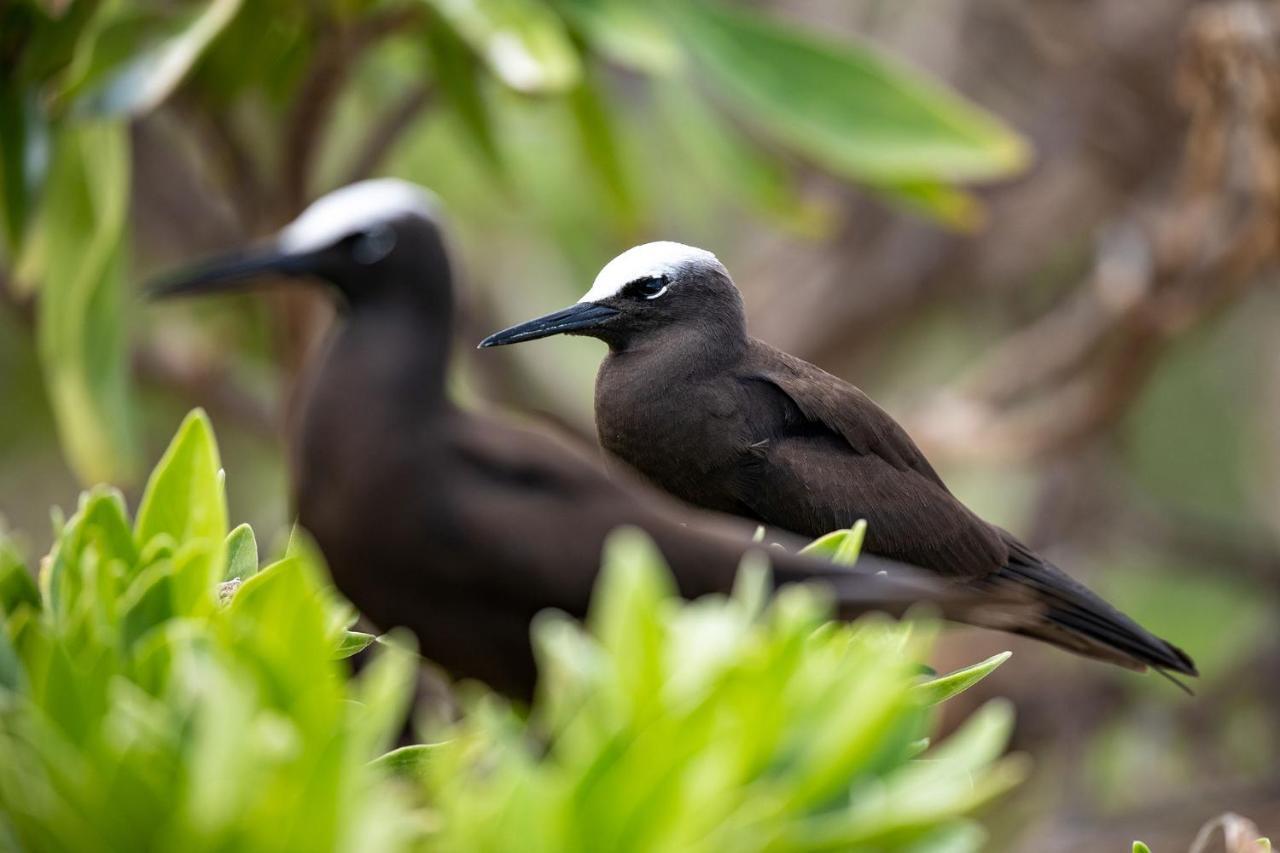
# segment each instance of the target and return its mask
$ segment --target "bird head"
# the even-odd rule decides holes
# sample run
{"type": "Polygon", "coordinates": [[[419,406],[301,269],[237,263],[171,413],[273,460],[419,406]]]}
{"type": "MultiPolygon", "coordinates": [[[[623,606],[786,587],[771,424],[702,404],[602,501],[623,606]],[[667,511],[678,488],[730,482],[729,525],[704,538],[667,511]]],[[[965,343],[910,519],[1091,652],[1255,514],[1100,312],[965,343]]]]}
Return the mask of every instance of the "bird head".
{"type": "Polygon", "coordinates": [[[675,329],[704,327],[717,329],[724,321],[740,327],[742,323],[742,300],[726,269],[711,252],[674,242],[653,242],[631,248],[608,263],[598,275],[588,292],[574,305],[494,333],[479,343],[481,348],[517,343],[559,334],[585,335],[602,339],[615,348],[623,348],[634,341],[675,329]]]}
{"type": "Polygon", "coordinates": [[[147,289],[153,297],[225,291],[276,275],[328,282],[353,306],[399,295],[448,307],[451,277],[448,256],[437,220],[438,205],[430,193],[417,185],[393,179],[376,179],[351,184],[319,198],[277,234],[253,247],[212,258],[162,278],[147,289]]]}

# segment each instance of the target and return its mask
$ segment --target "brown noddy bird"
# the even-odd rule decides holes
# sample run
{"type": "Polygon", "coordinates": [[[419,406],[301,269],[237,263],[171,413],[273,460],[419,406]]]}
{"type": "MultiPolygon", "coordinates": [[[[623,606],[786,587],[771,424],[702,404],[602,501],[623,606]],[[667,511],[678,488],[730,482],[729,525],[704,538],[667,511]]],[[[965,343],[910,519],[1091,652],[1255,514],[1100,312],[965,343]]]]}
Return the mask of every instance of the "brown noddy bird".
{"type": "MultiPolygon", "coordinates": [[[[529,697],[535,675],[529,635],[530,619],[544,607],[584,616],[607,534],[623,524],[646,530],[666,558],[683,596],[729,591],[743,555],[752,548],[752,525],[679,504],[643,482],[612,479],[582,452],[539,432],[462,411],[445,394],[454,302],[451,267],[432,196],[412,184],[386,179],[353,184],[318,200],[267,244],[200,264],[152,286],[156,296],[218,291],[280,275],[328,284],[344,315],[303,390],[299,423],[291,440],[293,495],[299,522],[318,542],[339,589],[378,627],[406,626],[416,633],[423,653],[457,676],[477,678],[510,695],[529,697]]],[[[983,619],[990,605],[892,562],[867,557],[854,570],[770,548],[775,584],[819,580],[832,587],[841,616],[851,617],[873,609],[899,614],[916,601],[933,603],[948,617],[983,619]]]]}
{"type": "Polygon", "coordinates": [[[1131,669],[1197,675],[1195,665],[1183,651],[1147,631],[1004,530],[981,519],[954,496],[903,428],[857,387],[748,335],[741,297],[727,270],[712,253],[669,241],[633,247],[605,266],[586,295],[574,306],[493,334],[480,347],[509,344],[561,333],[596,337],[610,346],[596,381],[595,414],[601,445],[671,494],[701,507],[737,515],[801,535],[814,536],[867,519],[865,552],[925,568],[975,593],[1020,587],[1044,606],[1007,630],[1131,669]]]}

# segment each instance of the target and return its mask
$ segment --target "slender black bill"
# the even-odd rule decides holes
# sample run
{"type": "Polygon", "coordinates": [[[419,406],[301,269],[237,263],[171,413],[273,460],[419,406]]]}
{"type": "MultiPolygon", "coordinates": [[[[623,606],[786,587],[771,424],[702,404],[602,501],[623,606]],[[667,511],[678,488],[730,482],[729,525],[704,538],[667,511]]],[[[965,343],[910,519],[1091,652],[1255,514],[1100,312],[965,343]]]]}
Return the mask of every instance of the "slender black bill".
{"type": "Polygon", "coordinates": [[[267,275],[289,275],[307,272],[309,256],[304,254],[288,254],[272,246],[231,253],[211,259],[165,276],[148,284],[144,290],[150,299],[224,291],[267,275]]]}
{"type": "Polygon", "coordinates": [[[586,302],[516,325],[488,336],[479,344],[479,348],[507,345],[590,328],[597,326],[621,312],[602,304],[586,302]]]}

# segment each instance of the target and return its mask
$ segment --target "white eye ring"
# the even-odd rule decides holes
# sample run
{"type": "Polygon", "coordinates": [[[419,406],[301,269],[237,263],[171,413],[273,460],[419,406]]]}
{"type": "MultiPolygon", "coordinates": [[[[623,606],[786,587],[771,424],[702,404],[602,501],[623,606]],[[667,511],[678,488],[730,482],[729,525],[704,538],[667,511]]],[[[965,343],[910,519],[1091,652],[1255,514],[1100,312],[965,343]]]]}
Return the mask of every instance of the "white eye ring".
{"type": "Polygon", "coordinates": [[[647,300],[653,300],[658,298],[665,294],[669,290],[669,285],[664,285],[659,291],[651,295],[648,295],[644,297],[647,300]]]}

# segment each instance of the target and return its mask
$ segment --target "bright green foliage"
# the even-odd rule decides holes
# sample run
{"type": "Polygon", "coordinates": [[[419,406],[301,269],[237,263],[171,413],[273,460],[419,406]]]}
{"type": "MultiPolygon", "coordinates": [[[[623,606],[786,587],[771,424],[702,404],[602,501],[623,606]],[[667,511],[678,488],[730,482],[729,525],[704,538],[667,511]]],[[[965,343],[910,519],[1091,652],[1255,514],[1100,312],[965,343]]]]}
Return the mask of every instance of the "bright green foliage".
{"type": "Polygon", "coordinates": [[[853,565],[860,554],[865,537],[867,525],[865,520],[859,519],[852,527],[825,534],[807,545],[800,553],[823,557],[841,565],[853,565]]]}
{"type": "MultiPolygon", "coordinates": [[[[153,476],[133,525],[118,493],[102,487],[88,492],[62,528],[42,572],[43,601],[8,548],[0,548],[0,588],[4,613],[0,629],[0,847],[48,851],[405,849],[414,813],[388,773],[367,763],[389,747],[403,717],[413,675],[413,656],[386,644],[361,679],[353,680],[335,655],[334,612],[343,610],[313,564],[292,556],[252,573],[225,607],[216,605],[216,582],[222,575],[226,517],[216,446],[203,413],[189,416],[153,476]]],[[[245,560],[241,534],[234,558],[245,560]]]]}
{"type": "Polygon", "coordinates": [[[680,605],[648,539],[624,530],[610,541],[588,631],[563,616],[544,614],[534,627],[543,681],[531,720],[548,743],[534,744],[516,713],[487,696],[472,703],[464,720],[414,769],[424,774],[435,811],[433,843],[442,850],[924,850],[946,837],[974,850],[980,839],[962,817],[1017,782],[1024,768],[1016,759],[999,759],[1012,723],[1008,705],[994,702],[922,760],[914,760],[929,729],[928,694],[915,687],[922,632],[872,619],[847,627],[826,623],[830,607],[810,589],[789,589],[761,613],[745,582],[732,598],[680,605]]]}
{"type": "MultiPolygon", "coordinates": [[[[983,834],[966,816],[1019,780],[1022,762],[1001,756],[1012,722],[1007,704],[989,703],[955,734],[927,753],[932,705],[979,680],[1004,658],[923,683],[918,674],[929,631],[873,620],[840,627],[826,622],[831,608],[815,590],[795,587],[767,604],[768,574],[761,563],[745,566],[733,596],[682,602],[650,541],[634,530],[615,533],[587,627],[552,612],[539,616],[533,631],[543,676],[539,696],[527,718],[491,695],[473,689],[462,721],[442,731],[439,742],[390,748],[403,725],[418,661],[405,640],[350,631],[355,615],[328,587],[309,539],[295,534],[283,558],[260,569],[252,530],[228,527],[218,452],[207,417],[197,410],[185,420],[152,476],[133,522],[119,493],[105,486],[89,490],[61,528],[35,585],[12,546],[0,539],[0,848],[51,851],[134,850],[859,850],[977,850],[983,834]],[[340,659],[369,648],[371,662],[356,679],[340,659]]],[[[833,540],[849,552],[850,536],[833,540]]]]}

